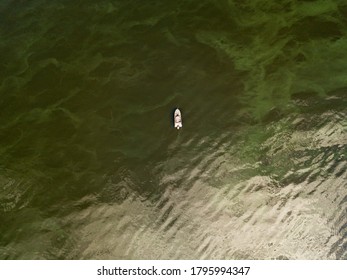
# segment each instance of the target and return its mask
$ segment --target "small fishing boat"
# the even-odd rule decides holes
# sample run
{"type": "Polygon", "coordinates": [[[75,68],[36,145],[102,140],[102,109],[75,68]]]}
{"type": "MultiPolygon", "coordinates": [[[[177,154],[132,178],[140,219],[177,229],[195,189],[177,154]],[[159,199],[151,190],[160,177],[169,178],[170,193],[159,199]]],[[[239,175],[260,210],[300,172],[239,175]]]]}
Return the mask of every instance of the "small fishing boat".
{"type": "Polygon", "coordinates": [[[178,129],[181,128],[182,128],[182,118],[181,111],[177,108],[174,112],[174,127],[178,129]]]}

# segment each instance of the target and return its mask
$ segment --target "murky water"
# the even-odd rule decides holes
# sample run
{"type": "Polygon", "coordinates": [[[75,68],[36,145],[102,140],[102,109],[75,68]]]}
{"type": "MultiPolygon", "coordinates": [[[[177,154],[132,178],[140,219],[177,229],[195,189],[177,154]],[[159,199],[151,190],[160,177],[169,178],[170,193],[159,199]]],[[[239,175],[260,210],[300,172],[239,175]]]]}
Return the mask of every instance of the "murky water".
{"type": "Polygon", "coordinates": [[[0,0],[0,259],[347,259],[347,58],[347,3],[341,0],[293,1],[228,0],[135,1],[0,0]],[[171,114],[174,107],[181,107],[184,126],[180,132],[172,128],[171,114]]]}

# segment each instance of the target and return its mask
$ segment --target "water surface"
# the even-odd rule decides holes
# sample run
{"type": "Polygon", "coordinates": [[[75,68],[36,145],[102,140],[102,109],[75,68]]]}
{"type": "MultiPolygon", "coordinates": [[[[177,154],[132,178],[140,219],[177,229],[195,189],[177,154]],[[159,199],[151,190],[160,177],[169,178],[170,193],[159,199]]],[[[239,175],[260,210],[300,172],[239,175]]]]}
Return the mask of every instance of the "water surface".
{"type": "Polygon", "coordinates": [[[29,1],[0,0],[0,259],[347,259],[347,162],[347,77],[347,4],[343,0],[299,1],[290,0],[200,1],[96,1],[37,0],[29,1]],[[175,107],[181,107],[184,126],[180,132],[172,128],[171,113],[175,107]]]}

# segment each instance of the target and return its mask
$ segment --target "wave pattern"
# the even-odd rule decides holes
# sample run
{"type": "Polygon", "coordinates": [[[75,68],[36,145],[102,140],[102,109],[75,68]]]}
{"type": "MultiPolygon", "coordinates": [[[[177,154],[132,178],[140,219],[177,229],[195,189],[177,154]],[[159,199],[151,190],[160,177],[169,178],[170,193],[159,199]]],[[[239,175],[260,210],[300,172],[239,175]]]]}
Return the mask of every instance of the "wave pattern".
{"type": "MultiPolygon", "coordinates": [[[[157,177],[159,186],[163,191],[160,196],[153,200],[141,200],[141,197],[132,196],[119,205],[105,205],[100,211],[100,205],[84,210],[89,213],[93,213],[95,225],[78,226],[79,230],[77,234],[87,238],[88,233],[92,239],[86,250],[77,253],[87,259],[97,257],[103,258],[150,259],[239,259],[284,259],[345,259],[345,231],[346,218],[344,206],[347,193],[345,181],[347,166],[345,158],[346,144],[346,126],[344,122],[346,114],[342,112],[328,112],[320,116],[307,114],[298,114],[267,125],[266,129],[256,126],[234,133],[226,133],[217,139],[206,137],[202,139],[177,140],[173,154],[164,161],[159,163],[161,171],[153,175],[157,177]],[[112,220],[107,230],[100,232],[99,238],[95,239],[96,233],[105,220],[112,220]],[[247,148],[255,144],[253,160],[249,159],[247,148]],[[246,139],[247,133],[258,133],[256,139],[246,139]],[[314,127],[310,126],[311,119],[318,124],[314,127]],[[195,153],[194,148],[198,147],[199,153],[195,153]]],[[[71,215],[71,225],[76,224],[76,212],[71,215]]],[[[79,214],[84,221],[84,215],[79,214]]]]}
{"type": "Polygon", "coordinates": [[[84,1],[82,7],[78,2],[37,0],[28,2],[7,0],[0,3],[0,219],[0,259],[347,259],[347,160],[347,99],[347,65],[344,58],[347,48],[346,25],[346,4],[341,0],[319,1],[211,1],[177,1],[170,3],[154,1],[84,1]],[[170,111],[178,106],[182,109],[184,125],[182,132],[172,129],[170,111]]]}

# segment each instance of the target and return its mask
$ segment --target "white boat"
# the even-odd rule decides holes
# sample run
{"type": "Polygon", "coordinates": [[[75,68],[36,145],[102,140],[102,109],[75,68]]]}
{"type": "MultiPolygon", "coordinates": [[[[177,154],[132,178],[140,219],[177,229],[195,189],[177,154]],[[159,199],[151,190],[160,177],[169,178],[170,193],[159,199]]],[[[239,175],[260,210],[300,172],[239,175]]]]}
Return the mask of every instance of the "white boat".
{"type": "Polygon", "coordinates": [[[174,127],[178,129],[181,128],[182,128],[182,118],[181,111],[177,108],[174,112],[174,127]]]}

